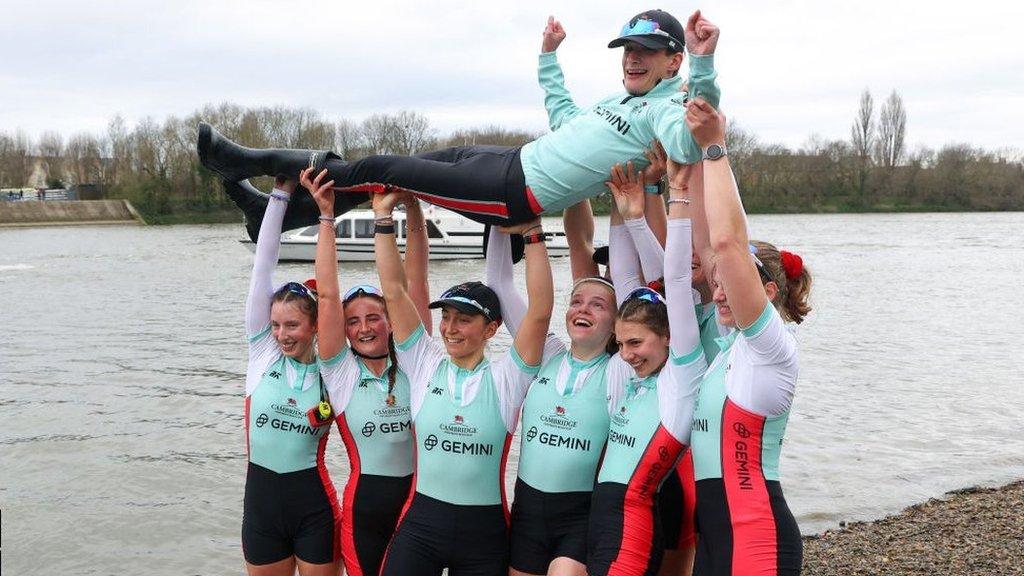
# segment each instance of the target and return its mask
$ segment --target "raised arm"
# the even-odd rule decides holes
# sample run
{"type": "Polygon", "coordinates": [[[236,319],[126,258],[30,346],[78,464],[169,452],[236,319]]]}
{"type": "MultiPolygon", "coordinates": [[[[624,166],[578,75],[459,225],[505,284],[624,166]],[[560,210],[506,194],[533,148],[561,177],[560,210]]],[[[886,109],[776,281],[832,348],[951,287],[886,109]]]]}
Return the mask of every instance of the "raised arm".
{"type": "Polygon", "coordinates": [[[717,74],[714,68],[714,55],[719,35],[719,29],[700,14],[699,9],[689,18],[684,33],[688,52],[689,74],[687,81],[688,92],[651,108],[650,119],[655,136],[664,144],[669,157],[680,163],[690,164],[699,162],[702,157],[702,150],[685,124],[685,112],[682,106],[684,99],[703,98],[717,108],[720,98],[720,90],[716,82],[717,74]]]}
{"type": "Polygon", "coordinates": [[[507,229],[511,233],[525,233],[526,280],[529,297],[527,311],[519,330],[514,339],[513,345],[517,353],[524,363],[529,366],[538,366],[542,360],[544,348],[552,314],[554,296],[551,270],[539,218],[532,221],[507,229]]]}
{"type": "Polygon", "coordinates": [[[392,192],[387,194],[377,194],[373,196],[373,208],[376,222],[375,239],[375,253],[380,284],[387,304],[388,314],[396,343],[404,343],[422,324],[419,313],[408,292],[405,273],[397,245],[392,216],[394,208],[402,199],[398,193],[392,192]]]}
{"type": "MultiPolygon", "coordinates": [[[[699,327],[692,296],[692,229],[691,224],[692,200],[685,190],[671,186],[668,216],[668,236],[665,261],[665,284],[670,332],[670,345],[674,359],[681,359],[688,363],[696,361],[698,356],[704,358],[700,340],[699,327]]],[[[671,162],[669,171],[670,177],[673,181],[685,180],[684,166],[671,162]]]]}
{"type": "Polygon", "coordinates": [[[516,288],[514,282],[514,266],[511,258],[510,235],[491,225],[487,247],[485,284],[495,292],[501,304],[502,320],[510,334],[515,337],[518,333],[527,312],[528,305],[516,288]]]}
{"type": "Polygon", "coordinates": [[[405,201],[406,225],[406,245],[404,265],[409,295],[413,301],[428,334],[432,334],[432,319],[429,307],[429,284],[427,276],[429,257],[429,241],[426,229],[426,223],[420,203],[415,197],[409,196],[405,201]]]}
{"type": "Polygon", "coordinates": [[[567,208],[563,212],[563,226],[569,248],[570,266],[574,282],[580,278],[599,275],[598,265],[593,261],[594,248],[593,244],[594,232],[594,217],[589,198],[567,208]]]}
{"type": "Polygon", "coordinates": [[[624,169],[620,164],[613,167],[610,180],[606,183],[613,195],[613,223],[621,220],[622,226],[614,224],[609,233],[609,260],[617,301],[619,305],[631,291],[642,284],[644,280],[655,280],[663,277],[664,250],[645,220],[646,201],[641,174],[633,170],[633,164],[628,162],[624,169]],[[642,279],[636,262],[639,262],[643,273],[642,279]]]}
{"type": "Polygon", "coordinates": [[[270,196],[269,204],[264,214],[256,245],[253,267],[248,296],[246,301],[245,326],[247,336],[253,336],[259,333],[269,324],[271,304],[273,293],[272,277],[279,258],[281,227],[288,203],[295,186],[293,181],[281,179],[275,183],[275,187],[270,196]]]}
{"type": "Polygon", "coordinates": [[[317,322],[317,344],[319,357],[325,360],[332,359],[345,347],[344,313],[340,295],[334,225],[334,180],[324,181],[327,177],[327,171],[323,170],[312,179],[314,169],[308,168],[300,173],[300,182],[311,194],[320,211],[318,237],[315,260],[315,272],[318,299],[317,322]]]}
{"type": "MultiPolygon", "coordinates": [[[[714,252],[716,273],[720,279],[738,327],[742,329],[751,326],[763,312],[767,304],[767,297],[748,247],[749,243],[746,217],[727,155],[718,159],[704,161],[704,197],[711,247],[714,252]]],[[[687,114],[687,123],[702,148],[712,144],[725,144],[725,118],[707,102],[697,99],[690,103],[687,114]]]]}
{"type": "Polygon", "coordinates": [[[579,114],[580,110],[565,87],[563,74],[556,55],[557,48],[565,38],[566,34],[562,26],[553,16],[549,16],[548,22],[543,34],[542,51],[539,57],[538,78],[540,85],[545,92],[545,107],[548,113],[550,130],[556,130],[566,121],[579,114]]]}
{"type": "MultiPolygon", "coordinates": [[[[650,229],[658,241],[661,247],[665,246],[667,231],[667,213],[665,203],[661,195],[661,181],[665,177],[667,168],[667,153],[660,141],[655,140],[650,148],[644,151],[649,163],[647,167],[643,169],[644,189],[648,193],[645,197],[644,210],[645,218],[650,229]]],[[[651,279],[661,278],[659,275],[651,279]]]]}

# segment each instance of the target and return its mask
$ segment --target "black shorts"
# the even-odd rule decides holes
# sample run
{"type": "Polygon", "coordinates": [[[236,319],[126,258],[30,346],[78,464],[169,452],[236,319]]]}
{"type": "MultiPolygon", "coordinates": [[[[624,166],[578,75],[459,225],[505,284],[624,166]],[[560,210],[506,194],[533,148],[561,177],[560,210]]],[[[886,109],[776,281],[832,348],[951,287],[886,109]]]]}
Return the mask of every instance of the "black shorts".
{"type": "Polygon", "coordinates": [[[345,490],[342,514],[341,547],[347,573],[351,576],[377,576],[385,551],[394,533],[403,507],[408,498],[413,475],[400,477],[360,474],[350,478],[345,490]]]}
{"type": "Polygon", "coordinates": [[[242,538],[243,552],[246,561],[255,565],[264,565],[280,561],[292,556],[311,564],[325,564],[333,562],[340,557],[337,534],[340,523],[335,520],[340,513],[332,486],[325,486],[319,467],[280,474],[250,462],[248,466],[243,507],[242,538]]]}
{"type": "Polygon", "coordinates": [[[775,576],[799,576],[802,566],[802,542],[799,528],[787,504],[779,481],[764,481],[765,492],[751,491],[747,501],[728,501],[723,478],[711,478],[697,481],[697,526],[699,535],[693,573],[703,576],[737,576],[754,573],[775,576]]]}
{"type": "Polygon", "coordinates": [[[517,479],[511,513],[511,568],[530,574],[547,574],[549,564],[556,558],[565,557],[586,564],[588,522],[592,492],[547,493],[540,491],[517,479]]]}
{"type": "Polygon", "coordinates": [[[627,499],[627,485],[602,481],[594,489],[589,522],[587,572],[589,576],[605,576],[609,574],[636,576],[654,576],[658,572],[664,553],[664,547],[657,507],[654,502],[646,503],[627,499]]]}
{"type": "Polygon", "coordinates": [[[446,567],[450,576],[508,576],[508,519],[503,505],[469,506],[446,503],[416,492],[401,520],[384,558],[380,576],[440,576],[446,567]]]}

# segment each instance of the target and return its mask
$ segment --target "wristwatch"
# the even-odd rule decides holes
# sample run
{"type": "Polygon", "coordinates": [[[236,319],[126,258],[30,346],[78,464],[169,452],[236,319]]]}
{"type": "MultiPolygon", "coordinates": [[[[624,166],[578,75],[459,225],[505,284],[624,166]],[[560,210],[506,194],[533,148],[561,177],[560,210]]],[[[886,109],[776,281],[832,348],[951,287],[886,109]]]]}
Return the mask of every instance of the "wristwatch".
{"type": "Polygon", "coordinates": [[[712,161],[717,160],[723,157],[727,154],[727,150],[724,144],[711,144],[703,150],[703,159],[712,161]]]}

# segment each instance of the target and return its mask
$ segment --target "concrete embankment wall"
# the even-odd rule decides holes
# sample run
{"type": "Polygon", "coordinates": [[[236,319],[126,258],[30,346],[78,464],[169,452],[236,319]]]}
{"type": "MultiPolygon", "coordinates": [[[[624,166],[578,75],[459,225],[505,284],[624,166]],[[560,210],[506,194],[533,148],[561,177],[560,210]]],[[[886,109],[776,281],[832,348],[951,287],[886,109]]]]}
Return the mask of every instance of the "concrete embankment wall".
{"type": "Polygon", "coordinates": [[[127,200],[92,200],[90,201],[24,201],[0,202],[0,226],[27,226],[89,224],[123,224],[132,223],[145,224],[143,219],[127,200]]]}

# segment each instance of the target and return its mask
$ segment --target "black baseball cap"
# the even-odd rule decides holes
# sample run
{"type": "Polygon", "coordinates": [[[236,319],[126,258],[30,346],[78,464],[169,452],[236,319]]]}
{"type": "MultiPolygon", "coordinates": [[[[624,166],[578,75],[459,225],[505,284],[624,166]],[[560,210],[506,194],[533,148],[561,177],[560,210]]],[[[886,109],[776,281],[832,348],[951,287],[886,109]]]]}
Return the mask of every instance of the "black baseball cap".
{"type": "Polygon", "coordinates": [[[501,315],[500,300],[493,290],[481,282],[467,282],[453,287],[444,292],[439,299],[429,304],[429,308],[453,307],[463,313],[483,315],[489,321],[501,321],[501,315]]]}
{"type": "Polygon", "coordinates": [[[644,11],[630,19],[622,28],[619,36],[608,44],[608,48],[615,48],[623,45],[628,42],[634,42],[650,49],[667,49],[674,52],[682,52],[684,48],[684,28],[675,17],[668,13],[659,9],[644,11]]]}

